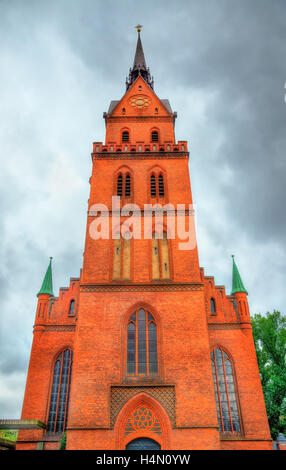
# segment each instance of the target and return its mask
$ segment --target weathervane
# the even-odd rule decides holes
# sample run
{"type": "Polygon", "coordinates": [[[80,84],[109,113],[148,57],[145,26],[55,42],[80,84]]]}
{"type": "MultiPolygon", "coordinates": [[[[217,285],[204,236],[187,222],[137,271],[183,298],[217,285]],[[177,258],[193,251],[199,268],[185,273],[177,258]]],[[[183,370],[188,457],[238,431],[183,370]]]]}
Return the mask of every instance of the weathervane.
{"type": "Polygon", "coordinates": [[[134,27],[136,28],[138,33],[140,33],[141,29],[142,29],[143,25],[139,24],[136,26],[134,27]]]}

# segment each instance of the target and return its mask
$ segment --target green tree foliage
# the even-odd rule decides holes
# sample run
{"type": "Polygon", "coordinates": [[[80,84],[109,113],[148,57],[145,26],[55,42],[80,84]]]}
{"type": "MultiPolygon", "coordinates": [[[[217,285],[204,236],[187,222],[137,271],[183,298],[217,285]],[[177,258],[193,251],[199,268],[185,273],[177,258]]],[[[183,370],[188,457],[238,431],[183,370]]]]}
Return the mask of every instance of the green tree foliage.
{"type": "Polygon", "coordinates": [[[271,434],[272,438],[276,439],[279,432],[286,433],[286,317],[282,315],[278,310],[271,313],[267,312],[266,315],[256,314],[252,319],[253,334],[259,368],[271,434]]]}
{"type": "Polygon", "coordinates": [[[65,450],[66,448],[66,432],[65,432],[59,442],[59,450],[65,450]]]}
{"type": "Polygon", "coordinates": [[[18,432],[17,431],[7,430],[2,430],[2,433],[0,430],[0,438],[7,440],[15,441],[17,440],[17,436],[18,432]]]}

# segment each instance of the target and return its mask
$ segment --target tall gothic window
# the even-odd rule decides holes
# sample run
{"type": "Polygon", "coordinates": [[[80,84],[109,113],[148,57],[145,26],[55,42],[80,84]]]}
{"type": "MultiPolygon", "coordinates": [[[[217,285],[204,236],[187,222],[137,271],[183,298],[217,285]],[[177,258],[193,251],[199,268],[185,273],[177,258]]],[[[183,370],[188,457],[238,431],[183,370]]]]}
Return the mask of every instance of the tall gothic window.
{"type": "Polygon", "coordinates": [[[138,375],[149,375],[158,374],[157,343],[157,328],[153,316],[142,308],[132,314],[128,322],[127,341],[127,374],[138,375]]]}
{"type": "Polygon", "coordinates": [[[234,380],[233,368],[229,356],[220,348],[216,348],[211,354],[213,378],[215,387],[215,393],[217,412],[220,432],[224,433],[231,432],[231,433],[240,432],[240,422],[239,418],[237,398],[234,380]]]}
{"type": "Polygon", "coordinates": [[[51,393],[49,413],[47,429],[48,432],[58,433],[62,433],[65,429],[67,421],[71,377],[72,367],[72,351],[68,349],[60,354],[55,362],[53,374],[53,381],[51,393]]]}

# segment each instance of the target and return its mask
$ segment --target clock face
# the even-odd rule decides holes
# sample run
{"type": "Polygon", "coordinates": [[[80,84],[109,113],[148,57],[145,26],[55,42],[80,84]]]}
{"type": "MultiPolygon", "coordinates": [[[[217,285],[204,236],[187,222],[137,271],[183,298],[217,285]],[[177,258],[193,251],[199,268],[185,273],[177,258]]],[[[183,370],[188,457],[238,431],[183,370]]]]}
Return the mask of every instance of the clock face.
{"type": "Polygon", "coordinates": [[[142,109],[146,108],[150,105],[151,101],[147,96],[141,95],[135,95],[130,98],[129,102],[132,107],[142,109]]]}

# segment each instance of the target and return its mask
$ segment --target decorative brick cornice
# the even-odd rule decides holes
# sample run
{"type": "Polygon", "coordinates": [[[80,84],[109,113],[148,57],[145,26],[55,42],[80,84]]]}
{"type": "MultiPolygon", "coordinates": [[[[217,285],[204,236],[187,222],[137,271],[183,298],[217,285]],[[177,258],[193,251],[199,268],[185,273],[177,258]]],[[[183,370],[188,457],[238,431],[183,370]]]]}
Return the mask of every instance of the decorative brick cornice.
{"type": "Polygon", "coordinates": [[[234,329],[241,329],[241,323],[209,323],[208,325],[208,329],[213,330],[217,330],[234,329]]]}
{"type": "Polygon", "coordinates": [[[36,330],[43,331],[74,331],[76,327],[76,325],[75,324],[59,325],[54,325],[40,324],[36,324],[38,325],[34,325],[34,331],[38,331],[36,330]]]}
{"type": "Polygon", "coordinates": [[[95,292],[118,291],[133,292],[140,291],[161,292],[159,291],[166,292],[189,291],[202,291],[204,287],[202,283],[177,283],[179,284],[174,283],[170,284],[165,283],[159,284],[127,284],[122,283],[118,284],[80,284],[80,292],[95,292]]]}
{"type": "Polygon", "coordinates": [[[94,160],[114,160],[112,159],[119,160],[149,160],[172,159],[184,159],[189,158],[189,152],[169,152],[166,151],[162,152],[112,152],[114,153],[109,152],[93,153],[91,155],[94,160]]]}
{"type": "MultiPolygon", "coordinates": [[[[132,216],[138,217],[147,216],[154,217],[159,215],[166,216],[192,216],[196,213],[194,209],[187,209],[179,210],[175,208],[174,209],[170,209],[162,207],[162,208],[145,209],[124,210],[124,207],[119,210],[104,210],[100,211],[100,217],[129,217],[132,213],[132,216]]],[[[87,210],[88,217],[94,217],[98,216],[98,211],[87,210]]],[[[165,204],[168,206],[168,203],[165,204]]]]}

